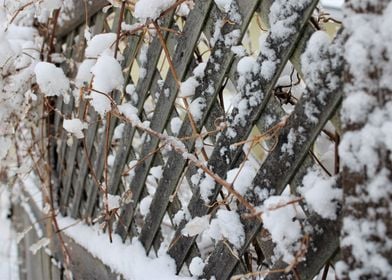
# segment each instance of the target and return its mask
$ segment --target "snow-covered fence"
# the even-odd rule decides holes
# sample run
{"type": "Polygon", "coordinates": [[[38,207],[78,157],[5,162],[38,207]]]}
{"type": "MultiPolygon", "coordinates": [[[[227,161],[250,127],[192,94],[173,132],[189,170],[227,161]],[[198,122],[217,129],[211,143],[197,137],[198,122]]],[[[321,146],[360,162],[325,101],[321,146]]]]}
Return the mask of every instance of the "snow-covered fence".
{"type": "MultiPolygon", "coordinates": [[[[328,265],[338,248],[339,227],[335,220],[336,202],[341,196],[333,178],[320,179],[319,161],[313,152],[313,144],[322,131],[338,144],[339,138],[335,128],[331,132],[324,126],[333,118],[342,98],[342,58],[336,50],[341,42],[339,36],[331,42],[326,34],[318,30],[317,20],[313,16],[318,0],[263,0],[206,0],[186,1],[140,0],[135,8],[121,0],[108,11],[102,11],[105,1],[88,1],[91,28],[87,33],[84,23],[84,1],[75,1],[79,6],[58,26],[56,51],[63,53],[67,60],[59,63],[67,77],[73,78],[74,95],[53,98],[52,136],[49,145],[52,167],[53,194],[62,216],[84,221],[89,225],[100,224],[110,239],[120,237],[125,241],[137,239],[147,252],[163,250],[175,260],[177,272],[205,278],[228,279],[237,275],[245,277],[260,276],[270,279],[288,278],[311,279],[328,265]],[[321,179],[325,188],[331,189],[325,203],[314,192],[321,179]],[[261,36],[255,51],[250,47],[254,28],[261,36]],[[234,102],[227,107],[229,97],[234,102]],[[292,194],[280,195],[286,190],[292,194]]],[[[88,256],[85,265],[70,266],[77,280],[94,262],[88,256]]],[[[326,173],[339,172],[338,160],[333,171],[326,169],[326,173]]],[[[74,250],[89,255],[88,251],[74,250]]]]}

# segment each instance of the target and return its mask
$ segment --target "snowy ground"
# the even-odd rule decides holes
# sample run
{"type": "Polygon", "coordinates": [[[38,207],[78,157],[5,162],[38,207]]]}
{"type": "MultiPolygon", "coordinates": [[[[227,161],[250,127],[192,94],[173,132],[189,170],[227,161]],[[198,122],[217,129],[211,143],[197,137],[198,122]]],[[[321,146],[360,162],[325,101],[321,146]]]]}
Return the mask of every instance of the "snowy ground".
{"type": "Polygon", "coordinates": [[[334,7],[338,8],[342,7],[342,6],[344,2],[344,0],[322,0],[321,3],[323,6],[328,7],[334,7]]]}
{"type": "Polygon", "coordinates": [[[0,186],[0,279],[5,280],[18,280],[17,255],[15,236],[11,227],[11,222],[8,218],[9,212],[9,202],[10,204],[9,194],[8,190],[4,186],[0,186]]]}

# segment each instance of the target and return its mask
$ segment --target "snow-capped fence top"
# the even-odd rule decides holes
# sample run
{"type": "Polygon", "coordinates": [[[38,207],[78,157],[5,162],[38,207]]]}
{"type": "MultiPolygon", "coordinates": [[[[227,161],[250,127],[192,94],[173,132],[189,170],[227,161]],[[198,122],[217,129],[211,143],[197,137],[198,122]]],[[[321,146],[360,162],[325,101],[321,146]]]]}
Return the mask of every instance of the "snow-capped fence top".
{"type": "Polygon", "coordinates": [[[74,22],[65,20],[59,27],[57,45],[68,59],[61,65],[68,77],[75,77],[73,96],[62,95],[55,100],[55,108],[62,113],[53,117],[55,140],[50,144],[57,159],[53,173],[58,204],[63,215],[85,220],[90,224],[101,223],[108,235],[116,233],[126,240],[136,237],[147,251],[163,248],[175,261],[178,271],[189,269],[191,275],[225,280],[236,274],[266,275],[266,279],[277,279],[285,273],[311,280],[334,254],[338,246],[338,229],[334,220],[334,201],[342,196],[334,187],[335,180],[324,179],[325,187],[331,189],[331,196],[324,206],[317,208],[318,198],[312,205],[312,178],[321,176],[314,168],[315,162],[312,156],[312,145],[328,121],[334,114],[341,99],[341,58],[333,46],[340,44],[339,39],[331,43],[311,17],[318,1],[312,0],[240,1],[232,0],[164,1],[140,0],[132,13],[121,0],[115,6],[114,13],[100,11],[105,1],[90,9],[92,16],[89,33],[81,24],[83,16],[77,8],[74,22]],[[298,100],[291,97],[292,80],[285,86],[283,70],[289,63],[302,77],[304,82],[298,100]],[[258,53],[251,54],[245,46],[252,19],[269,29],[261,32],[258,53]],[[253,149],[261,143],[266,151],[264,161],[256,161],[253,149]],[[227,107],[227,93],[230,85],[237,88],[231,108],[227,107]],[[288,115],[282,104],[295,101],[288,115]],[[253,271],[262,261],[270,270],[253,271]],[[281,195],[289,183],[292,195],[281,195]]]}

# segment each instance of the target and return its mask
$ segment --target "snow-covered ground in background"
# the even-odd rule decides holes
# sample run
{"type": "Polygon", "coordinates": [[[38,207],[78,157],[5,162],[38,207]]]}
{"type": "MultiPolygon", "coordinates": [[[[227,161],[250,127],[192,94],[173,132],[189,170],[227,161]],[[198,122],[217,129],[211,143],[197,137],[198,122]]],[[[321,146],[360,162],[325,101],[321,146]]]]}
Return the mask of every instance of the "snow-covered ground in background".
{"type": "Polygon", "coordinates": [[[344,2],[344,0],[321,0],[321,4],[326,7],[330,7],[341,8],[344,2]]]}
{"type": "Polygon", "coordinates": [[[98,224],[94,227],[88,226],[73,219],[65,217],[59,217],[58,221],[61,228],[67,228],[63,231],[75,241],[82,246],[94,256],[101,260],[105,264],[110,267],[112,271],[123,275],[125,279],[131,279],[144,280],[157,279],[168,280],[193,279],[189,277],[176,276],[176,268],[174,260],[164,252],[160,252],[156,258],[146,256],[145,250],[140,242],[136,238],[131,242],[127,241],[124,245],[120,236],[113,234],[113,243],[110,243],[108,235],[104,233],[100,230],[98,224]]]}
{"type": "MultiPolygon", "coordinates": [[[[113,272],[120,274],[126,279],[148,280],[153,279],[170,280],[195,279],[190,277],[182,277],[176,275],[176,268],[174,260],[164,252],[158,252],[158,257],[147,256],[142,244],[135,238],[131,243],[129,240],[124,244],[120,236],[113,234],[113,242],[110,243],[108,234],[103,233],[98,224],[95,226],[89,226],[80,221],[66,217],[58,216],[57,220],[61,229],[66,234],[90,253],[112,269],[113,272]]],[[[42,201],[39,189],[36,184],[36,179],[31,175],[24,178],[21,186],[32,198],[34,203],[42,210],[42,201]]],[[[1,277],[0,273],[0,280],[9,279],[1,277]]]]}
{"type": "Polygon", "coordinates": [[[344,0],[320,0],[321,4],[324,10],[327,12],[334,18],[341,21],[343,17],[343,13],[342,10],[344,2],[344,0]]]}
{"type": "Polygon", "coordinates": [[[18,275],[17,256],[17,251],[16,246],[15,235],[12,229],[10,219],[8,218],[9,212],[10,201],[8,189],[5,187],[0,185],[0,280],[15,280],[19,279],[18,275]]]}

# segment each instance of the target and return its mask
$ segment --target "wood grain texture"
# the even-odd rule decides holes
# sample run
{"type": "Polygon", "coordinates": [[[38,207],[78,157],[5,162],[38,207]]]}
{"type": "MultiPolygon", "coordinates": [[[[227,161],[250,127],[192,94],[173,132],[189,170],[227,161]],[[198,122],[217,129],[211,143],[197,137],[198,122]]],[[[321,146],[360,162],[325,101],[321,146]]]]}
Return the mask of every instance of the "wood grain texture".
{"type": "Polygon", "coordinates": [[[56,36],[61,37],[66,36],[79,26],[85,22],[85,17],[90,18],[100,11],[104,7],[110,3],[105,0],[83,1],[85,0],[71,0],[70,3],[61,12],[60,20],[58,28],[56,30],[56,36]],[[87,11],[85,5],[87,3],[87,11]]]}

